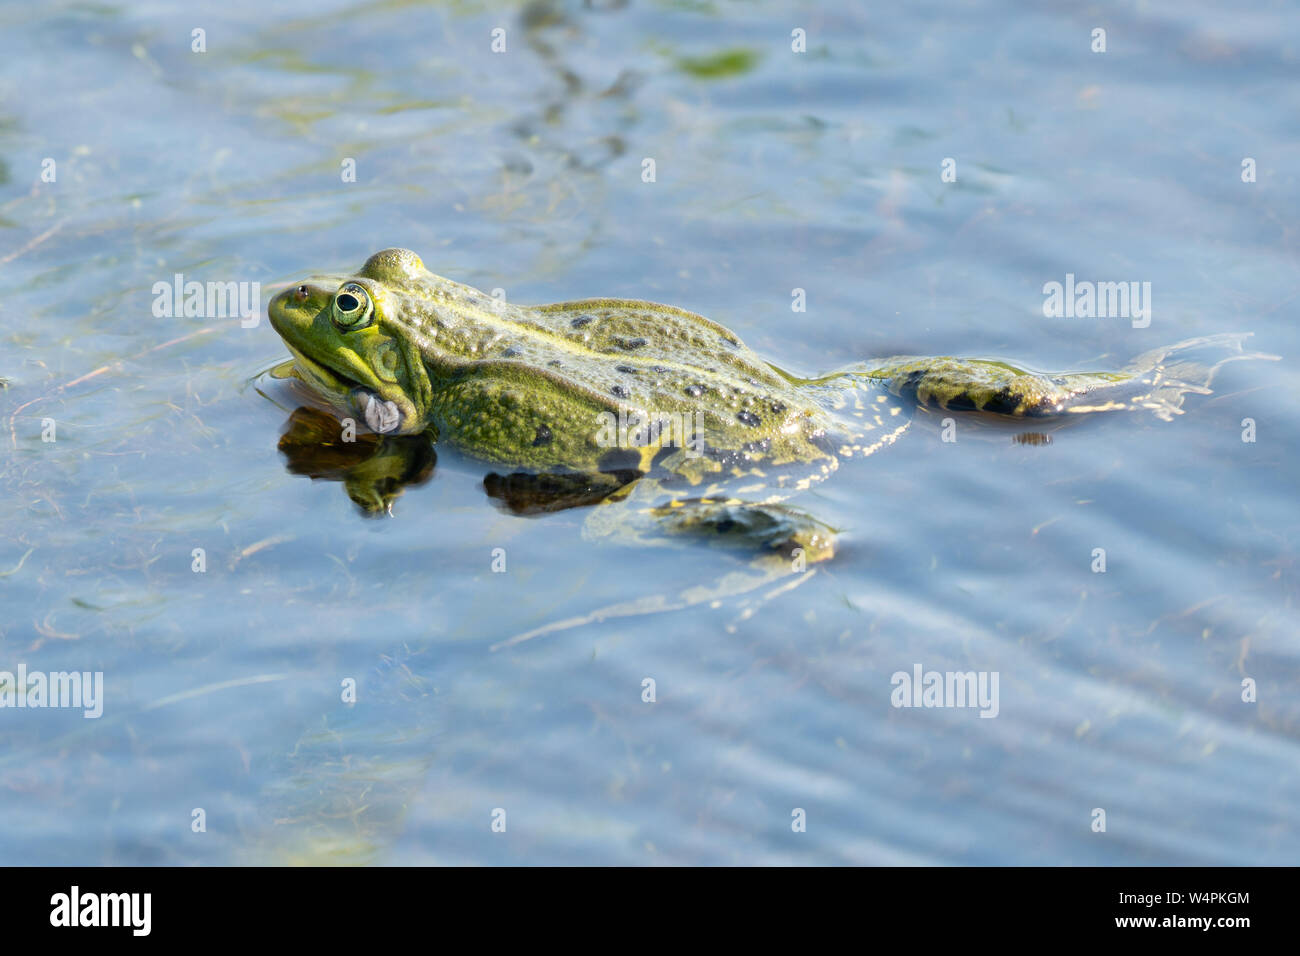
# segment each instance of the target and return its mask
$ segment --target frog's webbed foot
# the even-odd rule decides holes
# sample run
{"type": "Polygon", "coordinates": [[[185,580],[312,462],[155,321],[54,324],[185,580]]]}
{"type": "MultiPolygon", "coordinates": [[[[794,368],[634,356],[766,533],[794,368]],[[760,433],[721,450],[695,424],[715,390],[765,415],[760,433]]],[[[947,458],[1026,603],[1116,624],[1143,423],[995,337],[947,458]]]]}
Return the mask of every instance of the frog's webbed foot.
{"type": "MultiPolygon", "coordinates": [[[[1126,369],[1141,385],[1127,407],[1145,408],[1166,422],[1181,411],[1185,394],[1212,394],[1211,385],[1219,369],[1228,362],[1242,360],[1280,360],[1280,356],[1265,353],[1244,351],[1244,341],[1254,333],[1225,333],[1185,340],[1170,346],[1149,351],[1135,358],[1126,369]],[[1203,361],[1194,358],[1199,352],[1203,361]]],[[[1089,409],[1071,408],[1070,412],[1089,409]]]]}
{"type": "Polygon", "coordinates": [[[834,556],[834,530],[801,511],[781,504],[700,498],[674,501],[666,505],[645,507],[632,500],[597,506],[584,527],[585,535],[641,545],[672,544],[684,537],[735,550],[749,559],[744,567],[730,571],[708,584],[693,585],[677,593],[653,595],[603,607],[583,615],[546,624],[493,645],[493,651],[548,634],[613,619],[676,610],[741,597],[773,584],[770,590],[741,602],[741,618],[750,616],[759,605],[803,583],[815,573],[817,564],[834,556]]]}

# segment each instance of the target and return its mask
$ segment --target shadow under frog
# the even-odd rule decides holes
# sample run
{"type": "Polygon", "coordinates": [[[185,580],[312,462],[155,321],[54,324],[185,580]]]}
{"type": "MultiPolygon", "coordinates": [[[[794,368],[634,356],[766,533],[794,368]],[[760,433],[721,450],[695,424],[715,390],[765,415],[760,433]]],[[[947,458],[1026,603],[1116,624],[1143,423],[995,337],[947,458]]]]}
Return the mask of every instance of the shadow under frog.
{"type": "Polygon", "coordinates": [[[317,480],[342,482],[346,493],[361,514],[370,517],[391,516],[393,502],[403,494],[406,488],[425,484],[432,476],[436,462],[433,444],[426,436],[387,436],[361,432],[350,440],[344,440],[343,427],[335,416],[305,405],[292,412],[277,448],[285,457],[287,471],[317,480]]]}
{"type": "MultiPolygon", "coordinates": [[[[289,472],[318,480],[340,482],[361,515],[372,518],[393,516],[393,505],[409,487],[420,487],[431,480],[438,460],[434,444],[429,435],[383,435],[362,431],[345,436],[345,427],[333,414],[310,406],[300,406],[290,416],[277,446],[289,472]]],[[[482,481],[486,495],[505,511],[521,517],[539,516],[573,508],[589,507],[618,497],[619,493],[645,474],[612,460],[609,470],[591,474],[573,473],[489,472],[482,481]]]]}

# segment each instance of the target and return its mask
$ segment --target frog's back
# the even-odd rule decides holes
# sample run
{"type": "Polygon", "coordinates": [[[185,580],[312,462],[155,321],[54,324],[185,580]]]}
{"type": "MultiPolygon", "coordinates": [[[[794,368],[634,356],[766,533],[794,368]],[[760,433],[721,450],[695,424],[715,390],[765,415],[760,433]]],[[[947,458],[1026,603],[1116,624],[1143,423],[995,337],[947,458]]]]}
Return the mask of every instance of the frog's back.
{"type": "MultiPolygon", "coordinates": [[[[696,437],[717,472],[723,459],[782,464],[826,456],[815,444],[829,425],[824,410],[770,367],[726,328],[686,310],[637,300],[595,299],[530,307],[498,304],[477,309],[465,326],[477,340],[431,362],[430,376],[446,384],[435,397],[442,425],[469,452],[498,461],[512,459],[521,466],[580,468],[608,464],[611,441],[606,425],[611,419],[623,426],[647,425],[631,453],[643,471],[652,455],[640,453],[645,440],[652,449],[696,437]],[[494,420],[491,426],[473,424],[487,416],[494,420]]],[[[439,337],[455,334],[454,319],[439,337]]],[[[618,433],[612,444],[622,445],[626,436],[618,433]]]]}

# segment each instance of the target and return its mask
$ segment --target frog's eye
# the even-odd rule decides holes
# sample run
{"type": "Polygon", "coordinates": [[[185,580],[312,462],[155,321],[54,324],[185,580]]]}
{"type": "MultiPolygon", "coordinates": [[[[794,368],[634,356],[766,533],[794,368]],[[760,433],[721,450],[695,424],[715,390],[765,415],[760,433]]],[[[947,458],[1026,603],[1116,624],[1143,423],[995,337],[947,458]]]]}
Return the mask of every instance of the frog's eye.
{"type": "Polygon", "coordinates": [[[373,313],[372,301],[364,288],[356,283],[347,283],[340,288],[333,301],[333,318],[336,325],[343,331],[350,331],[365,327],[370,323],[373,313]]]}

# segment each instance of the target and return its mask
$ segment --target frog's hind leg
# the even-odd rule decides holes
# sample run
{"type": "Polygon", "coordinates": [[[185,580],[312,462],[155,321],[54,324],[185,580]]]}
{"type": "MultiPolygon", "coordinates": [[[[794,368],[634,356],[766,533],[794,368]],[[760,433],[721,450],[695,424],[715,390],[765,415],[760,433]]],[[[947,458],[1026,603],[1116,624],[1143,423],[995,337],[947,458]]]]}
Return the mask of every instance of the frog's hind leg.
{"type": "Polygon", "coordinates": [[[762,503],[720,498],[675,499],[667,504],[652,504],[652,495],[633,490],[626,500],[596,507],[584,526],[584,536],[646,546],[675,544],[685,538],[734,551],[748,561],[710,582],[692,585],[674,594],[656,594],[600,608],[583,615],[549,623],[494,645],[493,650],[572,628],[613,619],[716,604],[724,600],[753,594],[740,604],[741,618],[751,615],[757,606],[805,582],[816,573],[817,565],[833,557],[835,530],[801,511],[779,503],[762,503]]]}
{"type": "Polygon", "coordinates": [[[1248,333],[1216,335],[1191,339],[1145,353],[1118,372],[1040,373],[995,360],[903,357],[879,360],[856,373],[885,386],[891,393],[948,411],[980,411],[1020,417],[1039,417],[1145,408],[1165,421],[1180,413],[1186,394],[1209,394],[1214,375],[1225,362],[1243,359],[1273,359],[1277,357],[1243,351],[1242,344],[1248,333]],[[1198,361],[1195,353],[1206,353],[1217,361],[1198,361]]]}

